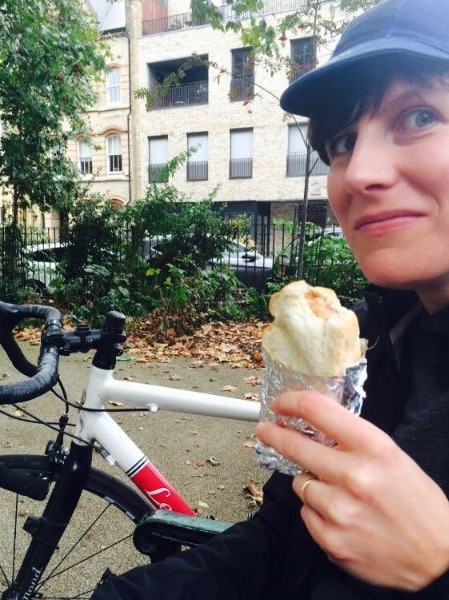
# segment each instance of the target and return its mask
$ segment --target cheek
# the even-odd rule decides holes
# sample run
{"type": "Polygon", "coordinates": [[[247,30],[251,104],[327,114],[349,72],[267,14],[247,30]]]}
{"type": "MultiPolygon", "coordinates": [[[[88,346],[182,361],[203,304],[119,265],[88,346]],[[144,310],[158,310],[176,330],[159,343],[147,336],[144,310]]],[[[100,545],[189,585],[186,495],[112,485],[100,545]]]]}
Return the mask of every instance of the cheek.
{"type": "Polygon", "coordinates": [[[347,204],[345,191],[343,183],[343,175],[338,171],[336,169],[330,168],[327,180],[327,190],[329,202],[335,215],[341,224],[348,209],[348,204],[347,204]]]}

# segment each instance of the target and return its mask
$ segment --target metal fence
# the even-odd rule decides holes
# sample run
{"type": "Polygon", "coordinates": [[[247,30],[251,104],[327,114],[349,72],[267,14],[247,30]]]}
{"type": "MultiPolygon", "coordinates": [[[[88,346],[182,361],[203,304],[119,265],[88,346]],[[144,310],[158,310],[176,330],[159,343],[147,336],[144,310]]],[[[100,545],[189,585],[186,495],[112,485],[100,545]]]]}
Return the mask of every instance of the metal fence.
{"type": "MultiPolygon", "coordinates": [[[[294,275],[295,265],[295,253],[298,247],[298,235],[294,233],[292,225],[261,222],[253,225],[250,238],[246,235],[232,241],[228,249],[221,258],[216,260],[213,264],[224,264],[230,267],[241,281],[250,287],[261,289],[267,280],[287,274],[294,275]]],[[[60,275],[58,265],[64,258],[67,246],[62,230],[58,228],[20,228],[18,236],[12,238],[6,227],[0,227],[0,273],[3,285],[6,280],[14,282],[15,286],[20,285],[38,290],[46,290],[53,279],[60,275]]],[[[154,237],[144,242],[138,252],[144,259],[149,259],[155,250],[154,237]]],[[[319,268],[318,257],[308,258],[309,262],[305,265],[308,278],[312,279],[319,268]]],[[[128,234],[125,230],[118,234],[117,248],[123,248],[128,234]]],[[[116,259],[121,260],[123,250],[118,249],[116,259]]]]}

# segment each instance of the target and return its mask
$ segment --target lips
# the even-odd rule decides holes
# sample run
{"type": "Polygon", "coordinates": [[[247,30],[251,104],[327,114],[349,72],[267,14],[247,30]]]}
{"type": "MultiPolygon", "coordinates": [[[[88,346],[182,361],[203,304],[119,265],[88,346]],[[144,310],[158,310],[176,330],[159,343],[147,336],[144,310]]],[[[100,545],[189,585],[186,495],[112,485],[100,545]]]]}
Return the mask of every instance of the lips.
{"type": "Polygon", "coordinates": [[[395,227],[399,227],[422,217],[424,214],[413,211],[396,210],[394,211],[386,211],[370,215],[365,215],[359,218],[355,223],[355,229],[358,230],[366,228],[371,228],[375,226],[395,227]]]}

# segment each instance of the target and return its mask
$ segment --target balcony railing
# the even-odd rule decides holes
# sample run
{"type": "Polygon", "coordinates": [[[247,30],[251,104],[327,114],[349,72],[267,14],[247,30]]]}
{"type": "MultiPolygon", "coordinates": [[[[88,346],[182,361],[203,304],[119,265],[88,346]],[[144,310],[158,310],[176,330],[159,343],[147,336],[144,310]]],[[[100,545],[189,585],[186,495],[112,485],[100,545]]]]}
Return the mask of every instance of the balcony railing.
{"type": "Polygon", "coordinates": [[[149,165],[148,169],[149,183],[156,183],[163,182],[166,180],[164,176],[164,170],[168,163],[154,163],[149,165]]]}
{"type": "Polygon", "coordinates": [[[292,64],[290,69],[289,76],[289,81],[292,82],[313,69],[313,63],[311,58],[310,62],[292,64]]]}
{"type": "MultiPolygon", "coordinates": [[[[203,26],[208,24],[207,19],[198,19],[194,20],[191,12],[172,15],[168,15],[155,19],[142,21],[142,32],[143,36],[155,35],[166,32],[171,32],[203,26]]],[[[260,16],[268,14],[273,14],[294,11],[305,5],[306,0],[265,0],[263,7],[256,13],[247,12],[240,15],[236,15],[231,6],[225,4],[220,7],[224,22],[247,19],[251,16],[260,16]]]]}
{"type": "MultiPolygon", "coordinates": [[[[294,153],[287,155],[287,166],[286,173],[288,177],[297,177],[306,175],[306,152],[302,153],[294,153]]],[[[310,166],[311,170],[310,175],[314,176],[323,175],[327,175],[328,171],[328,167],[319,157],[318,152],[312,151],[310,159],[310,166]]]]}
{"type": "Polygon", "coordinates": [[[208,180],[208,161],[198,161],[194,162],[187,162],[187,181],[193,181],[208,180]]]}
{"type": "Polygon", "coordinates": [[[243,158],[241,159],[231,159],[229,165],[229,176],[231,179],[236,178],[252,178],[252,172],[253,162],[252,158],[243,158]]]}
{"type": "Polygon", "coordinates": [[[157,101],[155,108],[161,109],[192,105],[208,104],[208,81],[200,81],[192,83],[176,85],[169,87],[166,95],[157,101]]]}
{"type": "Polygon", "coordinates": [[[246,76],[242,77],[233,77],[231,81],[230,98],[231,101],[239,101],[247,99],[253,98],[254,94],[254,76],[246,76]]]}
{"type": "Polygon", "coordinates": [[[200,20],[193,20],[191,12],[187,13],[183,13],[170,16],[167,15],[156,19],[143,21],[142,26],[142,32],[143,36],[148,36],[170,31],[172,32],[187,28],[192,28],[206,25],[207,23],[206,19],[200,20]]]}

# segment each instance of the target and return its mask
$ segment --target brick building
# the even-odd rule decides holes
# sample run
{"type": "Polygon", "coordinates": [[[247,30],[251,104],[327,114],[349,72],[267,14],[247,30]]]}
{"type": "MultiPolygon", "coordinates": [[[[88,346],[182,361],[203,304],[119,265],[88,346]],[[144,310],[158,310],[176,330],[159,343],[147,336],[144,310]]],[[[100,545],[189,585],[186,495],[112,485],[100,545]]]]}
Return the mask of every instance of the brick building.
{"type": "MultiPolygon", "coordinates": [[[[174,178],[174,184],[194,201],[202,199],[215,191],[215,202],[226,203],[226,213],[249,215],[255,226],[278,219],[293,220],[296,210],[301,211],[304,192],[306,148],[301,136],[306,123],[296,123],[280,109],[278,98],[290,80],[284,69],[270,75],[264,65],[251,62],[250,48],[243,48],[237,34],[215,31],[211,26],[193,21],[188,0],[128,0],[109,3],[105,0],[90,0],[97,15],[100,29],[107,38],[112,52],[110,67],[105,76],[99,104],[88,114],[93,134],[91,145],[80,142],[72,146],[71,154],[85,177],[92,178],[92,190],[104,193],[119,206],[142,197],[149,182],[158,180],[162,168],[169,159],[190,148],[197,148],[174,178]],[[198,57],[195,65],[147,110],[144,100],[135,97],[135,91],[163,81],[164,77],[190,61],[193,54],[198,57]]],[[[311,67],[313,62],[313,38],[310,31],[283,41],[283,51],[296,64],[290,78],[311,67]]],[[[309,182],[309,212],[311,219],[323,221],[326,217],[325,165],[317,162],[309,182]]],[[[303,0],[266,0],[260,16],[269,23],[301,7],[303,0]]],[[[327,50],[320,45],[319,59],[326,58],[327,50]]]]}

